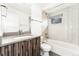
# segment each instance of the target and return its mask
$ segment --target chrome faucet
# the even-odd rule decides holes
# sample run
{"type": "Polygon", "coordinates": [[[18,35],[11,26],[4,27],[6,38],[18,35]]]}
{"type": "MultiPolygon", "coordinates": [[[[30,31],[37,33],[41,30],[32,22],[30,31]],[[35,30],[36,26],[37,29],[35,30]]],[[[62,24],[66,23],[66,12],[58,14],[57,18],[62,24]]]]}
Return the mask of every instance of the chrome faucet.
{"type": "Polygon", "coordinates": [[[22,33],[22,30],[19,30],[19,35],[23,34],[22,33]]]}

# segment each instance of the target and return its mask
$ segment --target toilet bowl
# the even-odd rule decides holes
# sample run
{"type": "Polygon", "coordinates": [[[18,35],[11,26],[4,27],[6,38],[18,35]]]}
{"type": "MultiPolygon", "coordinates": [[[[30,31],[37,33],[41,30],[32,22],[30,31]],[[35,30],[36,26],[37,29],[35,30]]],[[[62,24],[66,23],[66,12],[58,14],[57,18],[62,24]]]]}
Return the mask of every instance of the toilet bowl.
{"type": "Polygon", "coordinates": [[[49,56],[49,51],[51,50],[51,46],[50,45],[46,43],[42,43],[41,46],[41,48],[42,52],[41,52],[43,56],[49,56]]]}

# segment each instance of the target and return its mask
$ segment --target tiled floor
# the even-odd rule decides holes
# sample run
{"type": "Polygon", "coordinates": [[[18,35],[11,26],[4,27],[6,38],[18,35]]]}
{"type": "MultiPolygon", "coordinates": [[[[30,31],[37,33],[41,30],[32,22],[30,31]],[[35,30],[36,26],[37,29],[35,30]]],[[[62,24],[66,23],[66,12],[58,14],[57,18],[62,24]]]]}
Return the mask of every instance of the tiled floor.
{"type": "Polygon", "coordinates": [[[49,54],[51,56],[61,56],[55,53],[50,51],[49,54]]]}

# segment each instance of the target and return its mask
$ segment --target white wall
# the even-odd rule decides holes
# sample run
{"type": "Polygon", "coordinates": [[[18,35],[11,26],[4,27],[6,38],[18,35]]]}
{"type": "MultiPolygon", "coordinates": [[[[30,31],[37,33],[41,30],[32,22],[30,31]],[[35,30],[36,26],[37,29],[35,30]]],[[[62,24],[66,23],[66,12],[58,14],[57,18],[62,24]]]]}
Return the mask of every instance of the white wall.
{"type": "Polygon", "coordinates": [[[40,22],[32,21],[31,24],[31,34],[34,35],[41,35],[41,23],[40,22]]]}
{"type": "Polygon", "coordinates": [[[71,55],[75,56],[79,55],[79,50],[78,52],[79,46],[79,5],[73,5],[75,6],[68,7],[62,10],[58,11],[55,12],[50,15],[53,16],[60,14],[63,14],[62,21],[62,23],[58,24],[51,24],[51,20],[49,20],[48,30],[49,38],[50,38],[52,39],[47,42],[52,46],[52,49],[51,50],[56,53],[63,56],[73,56],[71,55]]]}
{"type": "Polygon", "coordinates": [[[6,6],[8,7],[7,11],[7,15],[6,20],[2,20],[4,24],[3,23],[4,27],[3,25],[4,29],[3,31],[6,32],[15,32],[19,31],[19,28],[23,30],[21,31],[29,31],[29,21],[28,16],[29,18],[29,14],[25,13],[22,12],[14,8],[6,6]]]}
{"type": "Polygon", "coordinates": [[[55,12],[51,14],[52,16],[60,14],[63,14],[62,21],[62,23],[58,24],[51,24],[51,20],[49,20],[49,26],[48,30],[49,34],[49,38],[54,39],[52,40],[57,40],[62,41],[76,45],[79,45],[79,36],[78,38],[79,34],[79,28],[78,30],[79,26],[78,28],[79,22],[79,5],[76,6],[68,7],[60,11],[55,12]]]}
{"type": "Polygon", "coordinates": [[[49,42],[48,43],[52,46],[51,52],[52,51],[60,55],[67,56],[72,56],[73,54],[73,56],[77,55],[75,56],[79,55],[79,50],[78,52],[79,46],[79,5],[73,5],[75,6],[65,8],[65,9],[58,11],[55,12],[50,15],[53,16],[60,14],[63,14],[62,21],[62,23],[58,24],[51,24],[51,20],[49,19],[48,31],[49,37],[50,38],[52,39],[47,41],[49,42]]]}
{"type": "MultiPolygon", "coordinates": [[[[2,33],[1,28],[1,15],[0,16],[0,36],[2,36],[2,34],[1,31],[2,33]]],[[[1,11],[1,7],[0,6],[0,11],[1,11]]],[[[0,13],[1,14],[1,12],[0,13]]]]}
{"type": "Polygon", "coordinates": [[[40,5],[36,3],[37,4],[32,4],[31,9],[31,18],[35,20],[42,21],[42,11],[40,5]]]}
{"type": "Polygon", "coordinates": [[[31,8],[31,19],[33,19],[31,22],[31,34],[34,35],[41,35],[42,33],[41,29],[42,27],[41,28],[42,15],[42,11],[40,6],[38,5],[40,4],[33,4],[31,8]],[[35,20],[37,21],[34,21],[35,20]]]}

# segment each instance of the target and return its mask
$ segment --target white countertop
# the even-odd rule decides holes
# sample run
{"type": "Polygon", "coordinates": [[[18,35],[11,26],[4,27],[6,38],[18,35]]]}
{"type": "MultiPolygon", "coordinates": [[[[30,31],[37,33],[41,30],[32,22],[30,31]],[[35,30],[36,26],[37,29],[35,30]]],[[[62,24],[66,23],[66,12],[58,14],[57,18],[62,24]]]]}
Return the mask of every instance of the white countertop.
{"type": "Polygon", "coordinates": [[[14,43],[21,41],[28,40],[34,38],[39,37],[39,34],[38,36],[34,35],[35,36],[24,36],[12,37],[8,37],[2,38],[2,42],[0,46],[3,46],[14,43]]]}

